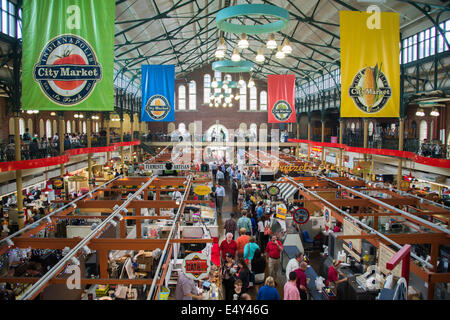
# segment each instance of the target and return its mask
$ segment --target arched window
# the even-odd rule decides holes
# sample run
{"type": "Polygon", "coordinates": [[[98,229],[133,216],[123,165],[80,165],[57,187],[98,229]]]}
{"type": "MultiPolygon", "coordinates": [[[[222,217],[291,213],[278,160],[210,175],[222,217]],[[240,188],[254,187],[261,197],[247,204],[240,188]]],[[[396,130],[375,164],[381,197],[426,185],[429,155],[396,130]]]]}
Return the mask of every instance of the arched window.
{"type": "Polygon", "coordinates": [[[82,133],[83,132],[82,127],[83,129],[83,125],[81,120],[79,120],[78,133],[82,133]]]}
{"type": "Polygon", "coordinates": [[[369,136],[372,136],[373,134],[374,127],[373,122],[369,122],[368,128],[368,132],[369,136]]]}
{"type": "Polygon", "coordinates": [[[211,77],[209,74],[205,74],[204,77],[204,82],[203,103],[205,104],[209,104],[210,102],[211,88],[211,77]]]}
{"type": "Polygon", "coordinates": [[[46,122],[46,137],[48,138],[52,137],[52,127],[51,122],[52,121],[48,120],[46,122]]]}
{"type": "Polygon", "coordinates": [[[422,142],[426,139],[428,138],[428,126],[426,121],[422,119],[419,125],[419,141],[422,142]]]}
{"type": "Polygon", "coordinates": [[[19,121],[19,131],[20,135],[23,135],[25,131],[25,122],[23,118],[20,118],[19,121]]]}
{"type": "Polygon", "coordinates": [[[215,71],[214,73],[214,77],[218,82],[221,81],[222,77],[222,73],[219,71],[215,71]]]}
{"type": "Polygon", "coordinates": [[[250,87],[250,110],[255,111],[257,110],[257,91],[256,87],[252,87],[251,89],[250,87]]]}
{"type": "Polygon", "coordinates": [[[250,134],[251,141],[256,141],[257,139],[257,125],[255,123],[251,123],[253,124],[250,124],[249,134],[250,134]]]}
{"type": "Polygon", "coordinates": [[[429,139],[431,143],[434,138],[434,121],[431,121],[430,128],[430,130],[429,139]]]}
{"type": "Polygon", "coordinates": [[[87,128],[86,121],[84,121],[83,124],[83,133],[87,134],[85,133],[87,133],[87,128]]]}
{"type": "Polygon", "coordinates": [[[171,134],[175,129],[175,124],[172,122],[168,124],[168,133],[171,134]]]}
{"type": "Polygon", "coordinates": [[[186,110],[186,89],[184,85],[180,85],[178,89],[178,110],[186,110]]]}
{"type": "Polygon", "coordinates": [[[408,138],[417,138],[417,126],[416,121],[412,121],[411,126],[411,137],[408,138]]]}
{"type": "Polygon", "coordinates": [[[244,112],[247,108],[247,88],[244,84],[243,86],[241,86],[239,94],[240,96],[240,105],[239,110],[244,110],[244,112]]]}
{"type": "Polygon", "coordinates": [[[71,133],[72,132],[71,127],[71,122],[69,121],[67,121],[66,130],[67,133],[71,133]]]}
{"type": "Polygon", "coordinates": [[[95,122],[95,132],[98,133],[99,133],[99,123],[97,122],[95,122]]]}
{"type": "Polygon", "coordinates": [[[355,130],[355,124],[353,121],[351,124],[351,130],[354,134],[355,130]]]}
{"type": "Polygon", "coordinates": [[[192,81],[189,82],[189,110],[196,110],[196,82],[192,80],[192,81]]]}
{"type": "Polygon", "coordinates": [[[178,127],[178,131],[182,134],[184,134],[186,131],[186,127],[184,123],[180,123],[178,127]]]}
{"type": "Polygon", "coordinates": [[[267,92],[265,91],[261,91],[260,94],[260,110],[263,111],[267,111],[267,92]]]}

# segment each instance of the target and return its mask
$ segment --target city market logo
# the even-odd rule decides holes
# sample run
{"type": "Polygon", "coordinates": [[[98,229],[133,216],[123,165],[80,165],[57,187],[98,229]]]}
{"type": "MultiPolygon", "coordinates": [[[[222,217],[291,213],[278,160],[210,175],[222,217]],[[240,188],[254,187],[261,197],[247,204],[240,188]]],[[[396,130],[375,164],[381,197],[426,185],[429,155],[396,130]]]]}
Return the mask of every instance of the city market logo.
{"type": "Polygon", "coordinates": [[[158,94],[151,97],[147,102],[146,107],[145,105],[145,110],[150,117],[154,120],[160,121],[166,118],[170,112],[171,108],[169,103],[165,96],[161,95],[158,94]]]}
{"type": "Polygon", "coordinates": [[[368,113],[376,113],[380,111],[384,108],[392,94],[392,90],[384,73],[381,70],[382,62],[378,68],[378,64],[374,67],[367,67],[359,71],[354,78],[349,90],[349,95],[354,101],[357,107],[362,111],[368,113]]]}
{"type": "Polygon", "coordinates": [[[34,67],[34,80],[39,82],[42,92],[55,103],[62,106],[71,106],[79,104],[87,99],[93,91],[97,82],[102,79],[102,68],[97,59],[95,52],[86,40],[78,36],[69,34],[65,34],[57,37],[49,41],[42,51],[38,62],[34,67]]]}
{"type": "Polygon", "coordinates": [[[273,105],[272,112],[273,116],[279,121],[284,121],[288,120],[293,112],[292,108],[288,102],[284,100],[280,100],[273,105]]]}

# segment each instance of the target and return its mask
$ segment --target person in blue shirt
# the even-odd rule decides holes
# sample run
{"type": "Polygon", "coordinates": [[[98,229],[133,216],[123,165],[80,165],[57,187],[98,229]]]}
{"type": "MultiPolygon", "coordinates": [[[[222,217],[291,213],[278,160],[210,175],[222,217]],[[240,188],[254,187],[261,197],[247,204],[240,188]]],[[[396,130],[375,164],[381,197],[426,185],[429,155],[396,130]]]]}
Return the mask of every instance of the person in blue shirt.
{"type": "Polygon", "coordinates": [[[243,258],[249,261],[248,262],[247,264],[250,270],[252,269],[251,267],[251,263],[253,259],[255,252],[260,249],[258,245],[258,244],[255,243],[255,238],[256,237],[252,236],[249,238],[249,242],[245,245],[244,249],[243,258]]]}
{"type": "Polygon", "coordinates": [[[264,213],[263,203],[261,200],[258,204],[257,211],[256,209],[257,214],[257,218],[260,219],[262,218],[260,217],[262,217],[264,213]]]}
{"type": "Polygon", "coordinates": [[[275,283],[273,277],[270,276],[266,278],[265,285],[261,287],[258,291],[256,300],[280,300],[280,296],[276,288],[275,287],[275,283]]]}

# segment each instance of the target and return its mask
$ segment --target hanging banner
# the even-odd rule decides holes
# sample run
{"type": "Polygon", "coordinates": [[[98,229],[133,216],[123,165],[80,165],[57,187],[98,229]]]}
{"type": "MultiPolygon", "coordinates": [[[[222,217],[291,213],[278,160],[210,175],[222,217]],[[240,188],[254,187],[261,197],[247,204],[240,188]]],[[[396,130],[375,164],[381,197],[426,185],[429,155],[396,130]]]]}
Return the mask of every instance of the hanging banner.
{"type": "Polygon", "coordinates": [[[376,12],[372,13],[347,11],[340,11],[341,74],[341,84],[342,88],[341,101],[341,117],[399,117],[400,101],[400,76],[399,49],[400,37],[398,13],[386,12],[376,12]]]}
{"type": "Polygon", "coordinates": [[[175,89],[175,65],[142,65],[142,100],[141,121],[152,122],[171,122],[175,121],[174,103],[175,99],[174,95],[175,89]]]}
{"type": "Polygon", "coordinates": [[[268,85],[268,102],[269,106],[268,115],[268,123],[296,123],[295,98],[294,100],[295,92],[295,75],[267,75],[268,85]]]}
{"type": "Polygon", "coordinates": [[[114,111],[114,89],[113,85],[114,63],[115,2],[115,0],[28,0],[23,2],[23,36],[22,109],[27,110],[89,111],[114,111]]]}

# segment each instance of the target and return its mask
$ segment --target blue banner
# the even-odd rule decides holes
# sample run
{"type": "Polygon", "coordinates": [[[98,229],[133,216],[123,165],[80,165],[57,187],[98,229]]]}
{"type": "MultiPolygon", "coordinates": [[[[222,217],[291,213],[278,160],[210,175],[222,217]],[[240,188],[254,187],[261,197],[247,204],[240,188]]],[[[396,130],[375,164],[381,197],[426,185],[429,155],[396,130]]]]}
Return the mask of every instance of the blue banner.
{"type": "Polygon", "coordinates": [[[175,65],[142,65],[142,100],[141,121],[150,122],[171,122],[175,121],[174,103],[175,99],[174,95],[175,91],[175,65]]]}

